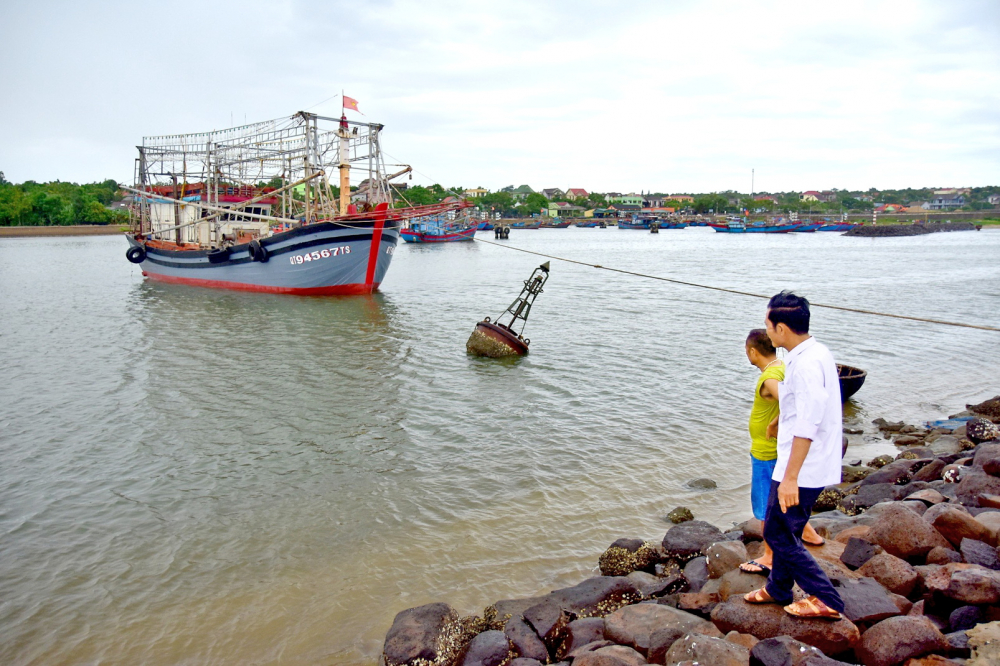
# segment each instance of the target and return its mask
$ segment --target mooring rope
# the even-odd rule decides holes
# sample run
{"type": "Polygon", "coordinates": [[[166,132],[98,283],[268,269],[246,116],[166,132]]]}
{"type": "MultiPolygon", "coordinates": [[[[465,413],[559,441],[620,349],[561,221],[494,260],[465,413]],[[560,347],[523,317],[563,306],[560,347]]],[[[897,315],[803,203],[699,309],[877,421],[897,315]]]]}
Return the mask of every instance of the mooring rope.
{"type": "MultiPolygon", "coordinates": [[[[478,242],[484,243],[539,256],[549,259],[585,266],[597,269],[698,288],[762,299],[769,300],[771,296],[738,290],[696,283],[660,276],[652,275],[565,258],[486,240],[478,238],[473,238],[478,242]]],[[[1000,328],[985,325],[981,325],[881,312],[829,304],[815,303],[810,301],[810,306],[848,312],[950,326],[1000,332],[1000,328]]]]}

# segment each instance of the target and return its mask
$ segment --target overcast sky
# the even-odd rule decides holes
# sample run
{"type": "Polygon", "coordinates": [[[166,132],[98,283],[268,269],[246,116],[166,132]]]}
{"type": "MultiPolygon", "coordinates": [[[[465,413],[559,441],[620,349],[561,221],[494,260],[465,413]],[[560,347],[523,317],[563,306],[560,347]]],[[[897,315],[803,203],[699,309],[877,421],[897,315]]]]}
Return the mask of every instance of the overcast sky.
{"type": "Polygon", "coordinates": [[[699,192],[750,189],[753,168],[756,191],[1000,185],[1000,1],[724,2],[471,1],[371,2],[60,2],[0,0],[0,168],[9,180],[131,181],[136,146],[144,135],[203,131],[285,116],[303,109],[339,116],[341,89],[358,100],[366,119],[384,123],[383,147],[387,154],[417,168],[415,182],[496,189],[509,184],[611,191],[699,192]]]}

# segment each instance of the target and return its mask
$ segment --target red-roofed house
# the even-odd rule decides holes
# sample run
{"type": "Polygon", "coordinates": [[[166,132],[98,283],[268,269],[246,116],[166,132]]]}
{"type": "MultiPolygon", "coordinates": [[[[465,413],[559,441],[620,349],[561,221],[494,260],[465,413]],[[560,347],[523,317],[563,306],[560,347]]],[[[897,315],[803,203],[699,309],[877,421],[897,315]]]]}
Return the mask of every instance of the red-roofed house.
{"type": "Polygon", "coordinates": [[[800,201],[820,201],[820,197],[821,193],[817,191],[809,191],[801,193],[800,197],[800,201]]]}
{"type": "Polygon", "coordinates": [[[572,198],[586,198],[590,195],[588,193],[585,189],[579,188],[571,188],[566,191],[566,196],[572,198]]]}

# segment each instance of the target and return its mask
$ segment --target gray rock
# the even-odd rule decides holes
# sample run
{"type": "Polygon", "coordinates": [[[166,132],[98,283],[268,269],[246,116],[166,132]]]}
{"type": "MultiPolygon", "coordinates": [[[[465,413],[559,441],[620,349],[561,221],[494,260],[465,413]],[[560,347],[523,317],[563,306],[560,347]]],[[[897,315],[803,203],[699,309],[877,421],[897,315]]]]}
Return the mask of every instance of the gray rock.
{"type": "Polygon", "coordinates": [[[839,488],[835,486],[830,486],[825,488],[817,497],[817,499],[813,506],[814,513],[829,511],[836,509],[841,501],[844,497],[844,492],[839,488]]]}
{"type": "Polygon", "coordinates": [[[894,666],[912,658],[919,657],[927,654],[945,652],[950,646],[941,632],[923,616],[902,616],[885,619],[866,631],[855,651],[856,654],[866,666],[894,666]]]}
{"type": "Polygon", "coordinates": [[[667,556],[685,562],[702,553],[702,549],[713,543],[723,540],[721,531],[715,526],[703,521],[693,520],[674,526],[667,531],[663,539],[662,544],[667,556]]]}
{"type": "Polygon", "coordinates": [[[719,588],[718,593],[721,599],[725,600],[734,595],[741,595],[760,588],[767,579],[762,575],[744,572],[737,568],[723,575],[719,580],[719,588]]]}
{"type": "Polygon", "coordinates": [[[641,571],[634,571],[626,576],[626,579],[632,582],[634,586],[638,589],[643,599],[647,599],[671,592],[673,588],[677,587],[677,581],[675,577],[660,577],[641,571]]]}
{"type": "Polygon", "coordinates": [[[864,511],[877,504],[888,501],[893,501],[899,498],[900,488],[890,483],[880,483],[878,484],[864,485],[860,486],[857,493],[843,497],[839,505],[848,515],[855,515],[864,511]]]}
{"type": "Polygon", "coordinates": [[[474,637],[470,642],[460,663],[461,666],[504,666],[509,660],[510,647],[506,635],[502,632],[494,630],[488,630],[474,637]]]}
{"type": "Polygon", "coordinates": [[[515,655],[538,660],[545,662],[549,656],[547,646],[523,618],[519,615],[508,620],[503,630],[511,645],[515,655]]]}
{"type": "Polygon", "coordinates": [[[918,469],[929,463],[929,460],[922,461],[920,460],[902,459],[889,463],[868,476],[860,482],[862,486],[883,483],[889,483],[895,485],[903,485],[909,482],[913,473],[918,469]]]}
{"type": "Polygon", "coordinates": [[[844,550],[840,556],[840,561],[853,570],[860,568],[864,564],[877,555],[882,552],[882,548],[866,540],[856,537],[850,537],[845,545],[844,550]]]}
{"type": "Polygon", "coordinates": [[[912,475],[912,481],[921,481],[928,482],[940,479],[943,469],[947,464],[938,457],[933,460],[912,475]]]}
{"type": "Polygon", "coordinates": [[[512,618],[522,618],[523,612],[529,608],[543,601],[546,597],[533,597],[531,598],[504,600],[499,601],[487,607],[484,612],[484,617],[487,624],[487,628],[494,629],[503,630],[507,622],[512,618]]]}
{"type": "Polygon", "coordinates": [[[1000,572],[976,566],[971,564],[969,569],[956,570],[952,573],[946,590],[944,590],[944,595],[954,600],[973,605],[996,604],[1000,601],[1000,572]]]}
{"type": "Polygon", "coordinates": [[[945,634],[945,637],[949,644],[949,653],[955,657],[968,658],[971,652],[969,645],[969,640],[965,630],[945,634]]]}
{"type": "Polygon", "coordinates": [[[966,538],[962,540],[959,549],[965,562],[972,564],[976,564],[992,570],[1000,570],[1000,559],[996,548],[982,541],[966,538]]]}
{"type": "Polygon", "coordinates": [[[856,624],[861,623],[874,623],[894,616],[903,615],[894,601],[889,597],[887,591],[875,580],[871,578],[861,578],[856,580],[842,579],[833,579],[832,582],[837,589],[845,605],[844,616],[856,624]]]}
{"type": "Polygon", "coordinates": [[[844,465],[842,468],[842,482],[849,483],[853,483],[862,480],[875,471],[875,469],[867,466],[844,465]]]}
{"type": "Polygon", "coordinates": [[[816,648],[796,640],[788,636],[780,636],[759,641],[750,651],[750,664],[762,666],[801,666],[808,658],[820,658],[827,659],[823,652],[816,648]]]}
{"type": "Polygon", "coordinates": [[[419,663],[442,664],[453,657],[459,646],[450,643],[448,630],[458,622],[459,617],[456,611],[445,603],[434,603],[401,611],[395,617],[393,623],[386,636],[383,651],[384,663],[388,666],[408,666],[419,663]]]}
{"type": "Polygon", "coordinates": [[[952,507],[936,510],[936,514],[929,520],[933,527],[951,543],[957,549],[961,544],[963,539],[967,538],[982,541],[992,541],[995,547],[995,535],[966,511],[962,511],[952,507]]]}
{"type": "Polygon", "coordinates": [[[698,634],[689,634],[675,641],[665,656],[665,664],[676,664],[686,661],[690,661],[701,664],[711,664],[715,666],[749,666],[749,651],[746,647],[718,638],[713,638],[698,634]]]}
{"type": "Polygon", "coordinates": [[[514,659],[509,662],[508,666],[543,666],[544,662],[534,659],[522,657],[519,657],[514,659]]]}
{"type": "Polygon", "coordinates": [[[676,627],[669,626],[657,629],[652,632],[650,636],[650,645],[647,657],[650,664],[666,664],[666,654],[674,643],[688,633],[676,627]]]}
{"type": "Polygon", "coordinates": [[[700,557],[695,557],[686,563],[683,570],[683,575],[688,584],[689,591],[698,593],[709,579],[709,574],[706,557],[702,556],[700,557]]]}
{"type": "Polygon", "coordinates": [[[570,655],[579,648],[592,643],[605,640],[605,618],[586,618],[573,621],[567,625],[565,640],[556,653],[556,658],[561,659],[570,655]]]}
{"type": "Polygon", "coordinates": [[[708,490],[717,488],[717,484],[714,480],[706,478],[699,478],[688,481],[685,485],[687,488],[699,490],[708,490]]]}
{"type": "Polygon", "coordinates": [[[742,542],[732,541],[713,543],[705,551],[709,578],[719,578],[726,573],[735,569],[747,559],[747,550],[742,542]]]}
{"type": "Polygon", "coordinates": [[[866,464],[868,466],[877,469],[879,469],[890,463],[894,462],[894,457],[887,454],[883,454],[874,458],[866,464]]]}
{"type": "Polygon", "coordinates": [[[953,611],[949,616],[949,626],[951,632],[964,631],[972,628],[983,621],[983,612],[978,606],[961,606],[953,611]]]}
{"type": "Polygon", "coordinates": [[[672,510],[667,514],[666,519],[675,524],[678,524],[684,522],[689,521],[694,519],[693,513],[686,507],[681,506],[672,510]]]}

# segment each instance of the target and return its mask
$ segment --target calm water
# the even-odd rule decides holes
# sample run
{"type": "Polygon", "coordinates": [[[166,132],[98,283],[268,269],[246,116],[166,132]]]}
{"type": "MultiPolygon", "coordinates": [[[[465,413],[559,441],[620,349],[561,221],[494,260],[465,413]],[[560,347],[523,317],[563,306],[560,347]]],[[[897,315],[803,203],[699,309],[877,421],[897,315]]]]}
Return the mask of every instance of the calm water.
{"type": "MultiPolygon", "coordinates": [[[[681,503],[719,525],[749,517],[746,421],[755,374],[742,353],[744,334],[763,323],[763,301],[612,274],[558,261],[528,325],[533,354],[513,362],[468,358],[463,346],[477,319],[503,311],[540,258],[479,243],[400,247],[381,293],[371,298],[302,298],[243,294],[150,284],[124,258],[124,238],[0,239],[0,452],[0,663],[374,664],[395,612],[430,601],[447,601],[464,613],[480,612],[487,602],[573,584],[590,574],[606,544],[621,536],[661,537],[665,512],[681,503]],[[694,493],[683,485],[696,476],[714,478],[719,490],[694,493]]],[[[1000,325],[1000,230],[874,240],[827,235],[729,236],[701,229],[660,232],[569,229],[514,232],[508,244],[602,264],[763,293],[794,287],[815,301],[1000,325]]],[[[869,369],[869,380],[847,411],[847,422],[940,417],[999,392],[997,334],[820,310],[814,314],[813,331],[842,361],[869,369]]],[[[892,449],[869,431],[853,441],[849,456],[866,457],[892,449]]]]}

